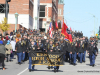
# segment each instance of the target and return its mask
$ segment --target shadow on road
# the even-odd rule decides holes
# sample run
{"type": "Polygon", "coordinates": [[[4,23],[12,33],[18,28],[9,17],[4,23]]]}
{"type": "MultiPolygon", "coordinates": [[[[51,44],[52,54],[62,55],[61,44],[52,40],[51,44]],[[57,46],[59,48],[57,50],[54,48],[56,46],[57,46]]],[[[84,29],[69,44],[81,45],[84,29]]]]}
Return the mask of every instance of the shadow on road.
{"type": "MultiPolygon", "coordinates": [[[[54,70],[39,70],[35,69],[34,71],[41,71],[50,72],[54,72],[54,70]]],[[[58,72],[64,72],[62,70],[58,70],[58,72]]]]}

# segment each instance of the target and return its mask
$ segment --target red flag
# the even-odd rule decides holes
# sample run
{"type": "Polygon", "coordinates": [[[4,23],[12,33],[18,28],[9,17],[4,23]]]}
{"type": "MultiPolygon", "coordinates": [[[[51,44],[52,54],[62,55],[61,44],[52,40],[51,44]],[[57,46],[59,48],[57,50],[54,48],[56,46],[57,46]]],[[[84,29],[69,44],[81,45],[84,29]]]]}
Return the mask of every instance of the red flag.
{"type": "Polygon", "coordinates": [[[61,30],[61,32],[65,37],[65,39],[68,39],[71,43],[72,41],[72,37],[71,32],[67,26],[64,22],[63,20],[62,32],[61,30]]]}
{"type": "Polygon", "coordinates": [[[57,21],[55,22],[56,28],[57,29],[58,29],[58,25],[57,21]]]}
{"type": "Polygon", "coordinates": [[[69,34],[69,41],[72,42],[72,36],[73,35],[69,34]]]}
{"type": "Polygon", "coordinates": [[[68,40],[68,33],[66,31],[68,27],[67,26],[64,22],[63,20],[63,24],[61,34],[64,35],[68,40]]]}
{"type": "Polygon", "coordinates": [[[72,41],[71,29],[70,31],[69,28],[67,28],[68,38],[71,43],[72,41]]]}

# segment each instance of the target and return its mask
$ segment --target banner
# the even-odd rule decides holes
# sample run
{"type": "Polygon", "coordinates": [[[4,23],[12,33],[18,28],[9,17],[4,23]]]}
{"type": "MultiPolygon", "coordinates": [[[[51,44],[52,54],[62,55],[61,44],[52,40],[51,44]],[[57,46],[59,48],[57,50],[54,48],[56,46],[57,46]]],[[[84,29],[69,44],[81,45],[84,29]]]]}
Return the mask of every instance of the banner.
{"type": "Polygon", "coordinates": [[[60,66],[64,65],[63,57],[63,53],[59,52],[60,53],[51,52],[53,53],[41,52],[36,52],[32,51],[31,54],[32,60],[32,64],[35,65],[42,65],[55,66],[60,66]]]}

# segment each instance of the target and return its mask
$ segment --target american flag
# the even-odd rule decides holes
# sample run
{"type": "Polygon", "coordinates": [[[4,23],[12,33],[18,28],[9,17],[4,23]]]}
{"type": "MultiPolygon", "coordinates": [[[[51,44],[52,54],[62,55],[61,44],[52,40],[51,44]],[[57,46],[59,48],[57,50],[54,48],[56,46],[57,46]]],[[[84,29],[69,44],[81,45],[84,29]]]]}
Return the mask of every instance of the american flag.
{"type": "Polygon", "coordinates": [[[52,39],[52,23],[51,21],[49,28],[49,34],[52,39]]]}

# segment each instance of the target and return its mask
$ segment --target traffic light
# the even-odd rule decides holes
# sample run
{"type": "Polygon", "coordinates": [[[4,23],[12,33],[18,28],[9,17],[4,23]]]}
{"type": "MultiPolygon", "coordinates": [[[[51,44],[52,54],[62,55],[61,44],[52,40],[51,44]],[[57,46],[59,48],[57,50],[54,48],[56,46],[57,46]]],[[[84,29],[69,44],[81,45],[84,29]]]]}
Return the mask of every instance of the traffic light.
{"type": "Polygon", "coordinates": [[[12,0],[7,0],[5,1],[10,2],[12,0]]]}

